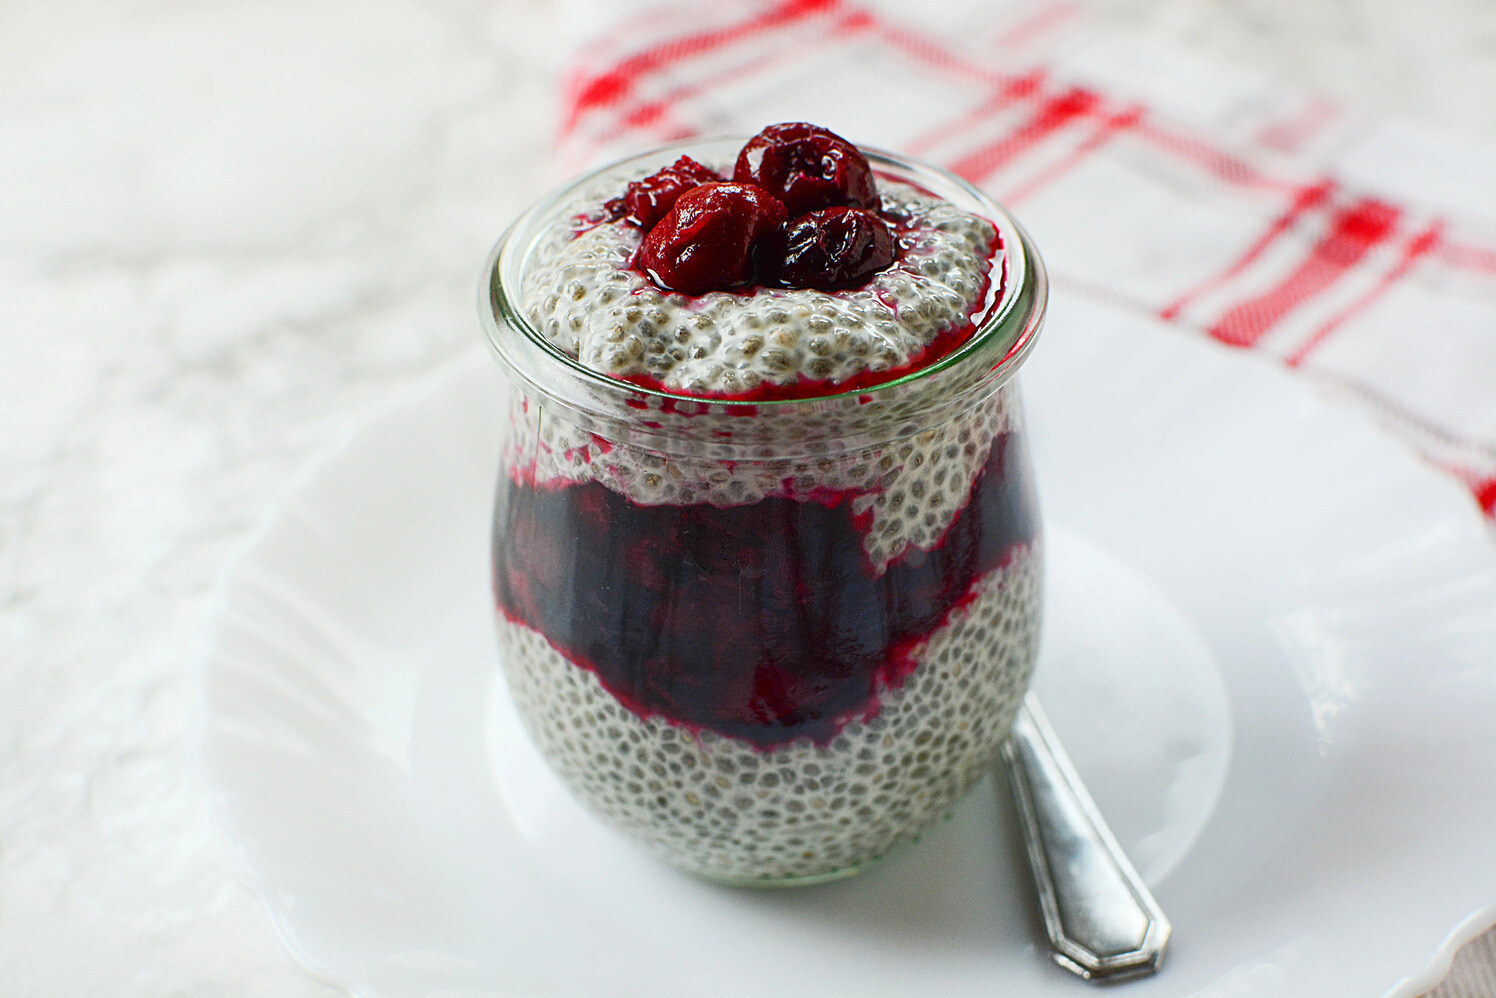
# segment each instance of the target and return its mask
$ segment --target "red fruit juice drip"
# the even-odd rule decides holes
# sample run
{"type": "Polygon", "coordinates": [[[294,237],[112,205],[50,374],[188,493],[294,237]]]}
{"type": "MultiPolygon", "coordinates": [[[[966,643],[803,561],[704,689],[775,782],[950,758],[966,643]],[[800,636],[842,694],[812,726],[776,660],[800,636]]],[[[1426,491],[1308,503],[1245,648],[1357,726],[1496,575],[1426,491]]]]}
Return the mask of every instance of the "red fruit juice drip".
{"type": "Polygon", "coordinates": [[[639,717],[662,717],[694,731],[710,730],[769,750],[803,737],[826,745],[847,722],[876,715],[881,690],[900,686],[917,665],[913,652],[972,598],[981,579],[1003,566],[1038,534],[1036,504],[1028,457],[1020,433],[997,437],[964,505],[933,549],[909,548],[879,573],[863,548],[871,516],[852,512],[859,491],[821,492],[809,500],[772,496],[744,506],[640,505],[597,482],[538,485],[522,476],[502,478],[495,507],[494,590],[500,614],[543,635],[569,661],[592,672],[613,696],[639,717]]]}

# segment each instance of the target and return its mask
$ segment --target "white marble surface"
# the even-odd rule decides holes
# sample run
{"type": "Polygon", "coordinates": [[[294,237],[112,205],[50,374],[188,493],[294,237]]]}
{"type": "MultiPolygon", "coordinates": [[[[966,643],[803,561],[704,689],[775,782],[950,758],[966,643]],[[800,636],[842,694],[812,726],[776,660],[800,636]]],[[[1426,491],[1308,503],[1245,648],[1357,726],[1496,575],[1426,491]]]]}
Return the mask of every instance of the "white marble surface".
{"type": "MultiPolygon", "coordinates": [[[[545,156],[556,94],[557,11],[543,0],[377,0],[297,4],[282,0],[137,0],[129,4],[0,2],[0,995],[24,996],[329,995],[280,949],[255,899],[232,877],[228,848],[209,831],[204,794],[188,762],[197,701],[192,677],[217,576],[285,485],[391,395],[477,343],[472,301],[476,271],[489,244],[516,210],[552,183],[545,156]]],[[[1496,7],[1483,0],[1091,0],[1095,16],[1146,41],[1474,138],[1496,135],[1496,7]]],[[[1496,965],[1489,935],[1473,962],[1496,965]]]]}

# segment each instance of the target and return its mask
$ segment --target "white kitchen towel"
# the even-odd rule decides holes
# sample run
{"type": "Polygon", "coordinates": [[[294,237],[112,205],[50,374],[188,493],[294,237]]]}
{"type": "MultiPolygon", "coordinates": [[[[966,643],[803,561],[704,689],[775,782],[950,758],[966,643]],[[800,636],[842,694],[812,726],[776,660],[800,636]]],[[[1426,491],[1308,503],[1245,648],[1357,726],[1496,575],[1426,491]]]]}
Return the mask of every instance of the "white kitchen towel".
{"type": "Polygon", "coordinates": [[[659,142],[710,134],[749,133],[778,120],[813,120],[851,139],[935,161],[983,187],[1009,207],[1035,237],[1057,286],[1145,313],[1192,335],[1271,355],[1330,390],[1363,405],[1440,467],[1464,480],[1487,517],[1496,513],[1496,149],[1461,145],[1166,52],[1152,51],[1098,29],[1070,4],[977,0],[719,0],[710,4],[569,0],[573,53],[557,141],[559,171],[567,173],[659,142]]]}

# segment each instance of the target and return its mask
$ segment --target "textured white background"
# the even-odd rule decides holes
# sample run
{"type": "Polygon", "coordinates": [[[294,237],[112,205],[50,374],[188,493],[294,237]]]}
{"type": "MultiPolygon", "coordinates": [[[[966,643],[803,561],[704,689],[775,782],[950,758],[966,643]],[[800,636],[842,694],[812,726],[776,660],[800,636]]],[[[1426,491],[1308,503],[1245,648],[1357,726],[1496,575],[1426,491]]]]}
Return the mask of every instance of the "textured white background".
{"type": "MultiPolygon", "coordinates": [[[[546,0],[314,0],[141,0],[117,4],[0,0],[0,996],[330,995],[282,953],[257,902],[232,877],[228,847],[212,835],[190,757],[197,706],[193,676],[217,576],[286,484],[393,394],[476,344],[473,289],[484,252],[515,211],[556,181],[547,164],[561,37],[560,17],[546,0]]],[[[1257,73],[1476,141],[1496,136],[1496,5],[1480,0],[1091,0],[1092,14],[1117,30],[1238,72],[1257,73]]],[[[1496,951],[1488,935],[1448,995],[1491,995],[1496,951]]]]}

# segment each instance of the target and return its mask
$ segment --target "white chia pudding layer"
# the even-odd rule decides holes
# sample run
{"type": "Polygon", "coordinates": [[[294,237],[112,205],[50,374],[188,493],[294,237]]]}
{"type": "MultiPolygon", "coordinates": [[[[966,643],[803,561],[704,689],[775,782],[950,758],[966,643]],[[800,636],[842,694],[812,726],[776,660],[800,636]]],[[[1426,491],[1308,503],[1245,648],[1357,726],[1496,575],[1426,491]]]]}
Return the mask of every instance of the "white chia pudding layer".
{"type": "Polygon", "coordinates": [[[714,291],[695,297],[660,290],[630,264],[644,236],[635,224],[599,220],[595,206],[623,189],[617,178],[601,189],[591,188],[573,204],[574,228],[557,228],[538,249],[525,280],[522,303],[532,322],[555,346],[593,370],[616,377],[648,376],[665,389],[700,396],[730,397],[752,392],[766,384],[789,386],[804,380],[842,382],[865,372],[881,373],[906,367],[943,334],[967,327],[1002,278],[997,231],[991,222],[893,179],[880,178],[882,213],[898,235],[900,250],[895,264],[856,290],[829,292],[806,289],[756,288],[751,291],[714,291]]]}
{"type": "Polygon", "coordinates": [[[598,481],[642,506],[706,503],[719,507],[745,505],[773,495],[808,500],[830,492],[854,492],[853,512],[867,516],[868,530],[862,542],[877,573],[912,546],[927,549],[935,545],[969,498],[973,482],[989,456],[994,439],[1021,426],[1017,393],[1008,388],[936,425],[883,447],[811,458],[727,460],[708,454],[667,455],[627,442],[612,442],[545,411],[525,398],[513,399],[507,466],[544,485],[598,481]]]}
{"type": "Polygon", "coordinates": [[[914,654],[919,665],[900,687],[886,691],[871,719],[851,721],[824,747],[804,738],[770,751],[706,731],[692,732],[660,717],[642,718],[622,706],[591,673],[570,663],[535,631],[499,618],[500,645],[507,677],[520,716],[552,768],[588,808],[677,868],[714,880],[737,883],[798,881],[848,874],[917,836],[942,817],[991,766],[1028,687],[1037,647],[1042,579],[1042,554],[1037,543],[1017,551],[1008,563],[977,582],[975,598],[955,612],[914,654]]]}

